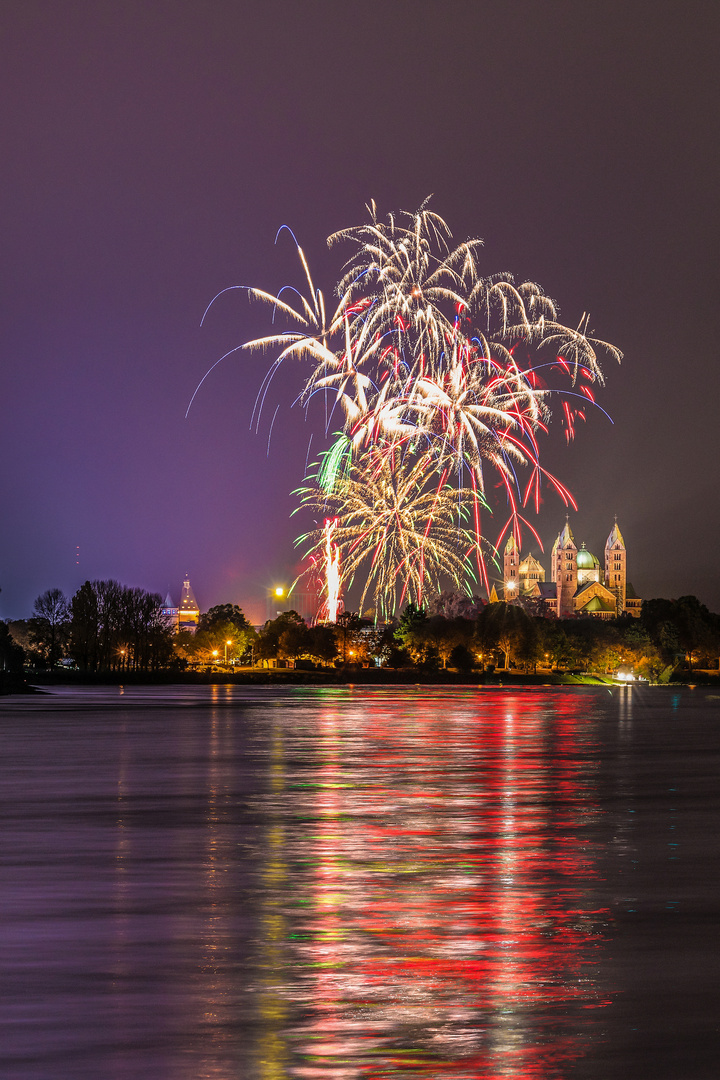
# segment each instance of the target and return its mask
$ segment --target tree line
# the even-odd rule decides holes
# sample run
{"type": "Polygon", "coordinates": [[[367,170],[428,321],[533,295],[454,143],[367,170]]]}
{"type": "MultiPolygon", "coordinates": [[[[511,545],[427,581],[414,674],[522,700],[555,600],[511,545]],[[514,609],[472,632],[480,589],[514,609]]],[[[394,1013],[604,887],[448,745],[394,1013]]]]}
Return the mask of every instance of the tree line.
{"type": "Polygon", "coordinates": [[[397,621],[378,626],[347,611],[333,624],[308,625],[295,611],[286,611],[256,632],[237,604],[220,604],[201,615],[196,632],[176,634],[163,615],[161,595],[109,581],[86,581],[69,601],[59,589],[49,589],[35,600],[31,619],[0,626],[0,668],[22,665],[23,659],[36,668],[54,669],[62,660],[88,672],[150,672],[164,669],[281,662],[344,666],[378,665],[424,669],[491,670],[498,668],[532,672],[540,666],[557,670],[612,672],[625,665],[649,679],[668,677],[673,670],[718,666],[720,650],[720,619],[692,596],[644,601],[640,619],[624,616],[614,620],[548,618],[519,603],[490,603],[451,592],[441,593],[421,609],[409,604],[397,621]]]}
{"type": "Polygon", "coordinates": [[[647,679],[669,678],[674,671],[717,667],[720,653],[720,616],[713,614],[692,595],[674,600],[657,599],[644,602],[640,619],[627,615],[607,621],[591,618],[558,619],[536,614],[532,606],[506,602],[488,603],[449,592],[433,598],[425,608],[408,605],[398,621],[380,627],[347,612],[333,625],[307,626],[296,612],[286,612],[264,625],[253,648],[256,659],[291,661],[308,660],[319,664],[354,665],[375,664],[431,670],[442,669],[492,671],[498,668],[533,673],[540,667],[562,670],[610,673],[624,667],[647,679]]]}
{"type": "Polygon", "coordinates": [[[553,669],[611,673],[623,667],[632,668],[635,674],[654,680],[678,670],[706,667],[717,669],[720,650],[720,616],[713,614],[692,595],[673,600],[660,599],[643,602],[640,619],[627,615],[607,621],[593,618],[558,619],[539,616],[519,603],[488,603],[472,615],[448,617],[431,610],[405,609],[396,634],[415,665],[493,668],[500,667],[532,672],[542,665],[553,669]]]}
{"type": "Polygon", "coordinates": [[[162,613],[162,598],[159,594],[122,585],[114,580],[85,582],[68,601],[60,589],[50,589],[36,598],[31,619],[10,623],[10,631],[16,642],[24,648],[27,661],[35,668],[53,669],[64,659],[86,672],[117,671],[148,672],[172,666],[174,654],[172,631],[162,613]]]}

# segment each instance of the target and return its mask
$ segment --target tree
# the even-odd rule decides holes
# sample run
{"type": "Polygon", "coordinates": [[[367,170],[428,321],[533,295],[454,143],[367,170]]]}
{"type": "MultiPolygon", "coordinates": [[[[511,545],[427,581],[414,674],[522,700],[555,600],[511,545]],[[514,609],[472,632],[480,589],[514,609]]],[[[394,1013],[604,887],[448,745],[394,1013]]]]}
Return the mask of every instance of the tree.
{"type": "MultiPolygon", "coordinates": [[[[7,623],[0,620],[0,673],[7,672],[18,675],[22,673],[24,661],[24,650],[12,637],[7,623]]],[[[4,679],[0,677],[0,688],[4,679]]]]}
{"type": "Polygon", "coordinates": [[[636,674],[652,679],[658,678],[664,666],[660,653],[653,643],[647,631],[635,619],[631,619],[629,623],[619,627],[621,638],[621,661],[632,666],[636,674]]]}
{"type": "Polygon", "coordinates": [[[113,580],[85,582],[71,600],[70,653],[83,670],[99,671],[118,670],[155,670],[170,664],[173,656],[172,636],[162,616],[162,596],[137,588],[128,588],[113,580]]]}
{"type": "Polygon", "coordinates": [[[409,666],[409,657],[399,646],[395,636],[396,624],[392,622],[385,624],[378,624],[364,628],[363,636],[367,646],[367,654],[377,665],[394,667],[409,666]]]}
{"type": "Polygon", "coordinates": [[[450,665],[462,673],[467,674],[473,669],[475,660],[473,655],[469,648],[463,644],[457,644],[452,650],[450,657],[450,665]]]}
{"type": "Polygon", "coordinates": [[[228,603],[214,606],[205,613],[200,615],[196,631],[212,630],[224,627],[230,624],[237,630],[241,632],[251,628],[249,623],[241,608],[237,605],[228,603]]]}
{"type": "Polygon", "coordinates": [[[362,639],[360,634],[362,623],[357,613],[346,611],[338,615],[335,625],[337,648],[343,663],[347,662],[348,656],[352,654],[351,658],[355,663],[366,651],[366,644],[362,639]]]}
{"type": "Polygon", "coordinates": [[[306,655],[317,662],[324,663],[330,663],[338,657],[338,648],[334,624],[317,624],[307,630],[306,655]]]}
{"type": "Polygon", "coordinates": [[[523,608],[527,614],[534,618],[540,618],[547,619],[556,617],[554,612],[549,608],[547,603],[542,596],[519,596],[514,602],[523,608]]]}
{"type": "Polygon", "coordinates": [[[177,643],[189,659],[206,663],[222,662],[227,654],[229,660],[242,657],[257,640],[257,634],[253,627],[249,625],[240,630],[234,622],[216,622],[209,628],[199,629],[193,634],[178,636],[177,643]]]}
{"type": "Polygon", "coordinates": [[[485,606],[485,602],[477,596],[470,597],[456,590],[446,590],[428,600],[427,609],[430,616],[440,615],[449,620],[453,620],[459,617],[466,619],[475,619],[485,606]]]}
{"type": "Polygon", "coordinates": [[[574,647],[572,651],[573,666],[581,666],[590,671],[609,673],[617,669],[623,661],[622,637],[615,620],[610,621],[591,619],[577,620],[577,622],[569,634],[574,647]]]}
{"type": "Polygon", "coordinates": [[[52,669],[63,654],[67,645],[69,634],[69,622],[70,612],[66,598],[60,589],[52,588],[37,597],[34,603],[33,616],[30,622],[30,642],[39,654],[46,667],[52,669]]]}
{"type": "Polygon", "coordinates": [[[607,624],[597,619],[582,619],[563,619],[564,627],[569,647],[568,665],[573,669],[587,671],[593,666],[593,658],[603,637],[607,637],[607,624]]]}
{"type": "Polygon", "coordinates": [[[436,651],[445,669],[451,661],[451,656],[458,647],[467,648],[472,638],[474,626],[470,620],[461,616],[449,618],[440,615],[430,618],[424,633],[428,646],[436,651]]]}
{"type": "Polygon", "coordinates": [[[256,649],[256,656],[260,659],[271,660],[286,655],[285,649],[292,649],[303,630],[307,631],[307,625],[300,615],[293,609],[282,613],[276,619],[267,621],[258,635],[256,649]],[[297,636],[286,638],[284,646],[281,646],[280,640],[284,632],[293,629],[297,630],[297,636]]]}
{"type": "Polygon", "coordinates": [[[394,632],[395,638],[409,655],[413,663],[418,664],[426,662],[428,658],[429,644],[428,632],[429,628],[429,620],[426,610],[418,607],[412,602],[406,606],[401,616],[399,625],[394,632]]]}
{"type": "Polygon", "coordinates": [[[34,650],[31,641],[31,632],[32,628],[30,618],[23,620],[8,620],[6,624],[15,643],[22,647],[24,651],[26,660],[30,660],[34,650]]]}
{"type": "Polygon", "coordinates": [[[502,652],[506,669],[510,667],[514,653],[523,654],[517,657],[522,658],[529,647],[528,641],[535,636],[533,622],[529,615],[519,606],[501,601],[487,606],[480,615],[476,623],[476,642],[484,655],[498,648],[502,652]]]}
{"type": "Polygon", "coordinates": [[[99,662],[98,642],[101,618],[97,593],[91,581],[86,581],[74,595],[71,601],[70,652],[81,670],[95,670],[99,662]]]}
{"type": "Polygon", "coordinates": [[[530,617],[528,622],[524,627],[516,647],[514,655],[516,662],[522,665],[524,672],[536,672],[538,663],[542,658],[543,653],[542,646],[542,640],[538,624],[541,620],[536,617],[530,617]]]}
{"type": "Polygon", "coordinates": [[[155,670],[168,666],[173,656],[173,646],[171,632],[162,614],[162,598],[160,594],[150,593],[138,588],[123,588],[119,597],[119,616],[116,628],[125,643],[125,653],[120,648],[123,666],[131,670],[155,670]]]}
{"type": "Polygon", "coordinates": [[[640,621],[649,634],[652,641],[668,664],[674,663],[683,658],[690,667],[704,655],[717,656],[720,651],[720,619],[709,611],[695,596],[682,596],[678,600],[654,599],[643,602],[640,621]]]}
{"type": "Polygon", "coordinates": [[[185,634],[176,636],[176,646],[186,658],[194,661],[211,664],[223,661],[226,655],[230,659],[242,658],[257,640],[257,634],[238,605],[228,603],[212,607],[208,612],[201,614],[195,634],[185,634]]]}
{"type": "Polygon", "coordinates": [[[281,632],[278,639],[277,656],[282,659],[287,659],[295,662],[301,656],[306,654],[309,641],[307,625],[302,621],[298,623],[289,622],[281,632]]]}
{"type": "Polygon", "coordinates": [[[541,649],[552,667],[556,670],[569,664],[572,656],[572,650],[564,626],[564,622],[555,618],[543,620],[539,625],[541,637],[541,649]]]}

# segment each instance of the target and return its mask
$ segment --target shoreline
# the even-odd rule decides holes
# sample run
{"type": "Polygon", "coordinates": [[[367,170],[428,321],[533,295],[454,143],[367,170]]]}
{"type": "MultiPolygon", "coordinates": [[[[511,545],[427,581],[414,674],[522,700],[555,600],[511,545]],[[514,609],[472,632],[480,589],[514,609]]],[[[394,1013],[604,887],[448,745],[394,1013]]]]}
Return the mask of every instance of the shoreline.
{"type": "MultiPolygon", "coordinates": [[[[94,686],[157,686],[248,685],[281,687],[285,686],[400,685],[516,687],[581,686],[607,687],[629,685],[662,685],[657,683],[628,683],[614,679],[610,676],[591,673],[542,672],[535,674],[507,672],[471,672],[466,674],[453,671],[424,671],[413,669],[365,668],[359,669],[339,668],[313,671],[290,669],[247,669],[240,672],[84,673],[33,673],[11,687],[0,687],[0,693],[42,692],[42,687],[59,686],[68,688],[94,686]]],[[[684,674],[664,686],[699,685],[720,686],[720,673],[703,672],[684,674]]]]}

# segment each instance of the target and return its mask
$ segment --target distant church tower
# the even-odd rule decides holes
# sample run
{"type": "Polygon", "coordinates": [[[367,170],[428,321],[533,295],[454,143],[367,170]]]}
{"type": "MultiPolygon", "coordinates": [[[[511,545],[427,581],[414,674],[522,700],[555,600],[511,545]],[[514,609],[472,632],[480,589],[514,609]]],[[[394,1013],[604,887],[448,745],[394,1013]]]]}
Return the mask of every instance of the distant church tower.
{"type": "Polygon", "coordinates": [[[181,599],[178,611],[178,627],[179,631],[186,631],[195,632],[199,619],[200,612],[192,589],[188,578],[183,581],[183,587],[181,599]]]}
{"type": "Polygon", "coordinates": [[[552,548],[551,562],[551,579],[556,583],[557,595],[557,616],[562,619],[574,615],[574,606],[573,599],[578,587],[577,548],[568,521],[558,536],[552,548]]]}
{"type": "Polygon", "coordinates": [[[605,585],[615,595],[618,615],[622,614],[626,609],[627,575],[627,553],[623,538],[616,521],[605,545],[605,585]]]}
{"type": "Polygon", "coordinates": [[[511,600],[517,597],[519,592],[519,570],[520,552],[515,537],[511,534],[508,539],[505,547],[504,556],[504,598],[506,601],[511,600]]]}

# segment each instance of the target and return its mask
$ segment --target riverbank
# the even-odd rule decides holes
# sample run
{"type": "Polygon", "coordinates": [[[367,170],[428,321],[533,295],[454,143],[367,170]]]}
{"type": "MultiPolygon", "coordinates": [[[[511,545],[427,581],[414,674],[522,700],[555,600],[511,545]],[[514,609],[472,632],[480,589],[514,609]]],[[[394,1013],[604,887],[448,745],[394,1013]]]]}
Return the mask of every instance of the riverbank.
{"type": "Polygon", "coordinates": [[[28,678],[24,675],[6,671],[0,671],[0,696],[27,692],[31,692],[28,678]]]}
{"type": "MultiPolygon", "coordinates": [[[[286,669],[243,669],[239,671],[127,673],[110,672],[100,673],[66,672],[29,674],[24,688],[51,686],[105,686],[124,685],[149,686],[178,685],[268,685],[276,686],[311,685],[323,686],[338,685],[440,685],[540,686],[614,685],[615,681],[608,675],[543,671],[535,674],[502,671],[488,672],[426,671],[410,668],[355,668],[348,667],[314,670],[286,669]]],[[[692,672],[672,681],[677,684],[720,685],[720,676],[702,672],[692,672]]],[[[20,693],[24,687],[16,683],[13,689],[0,689],[0,693],[20,693]]]]}

